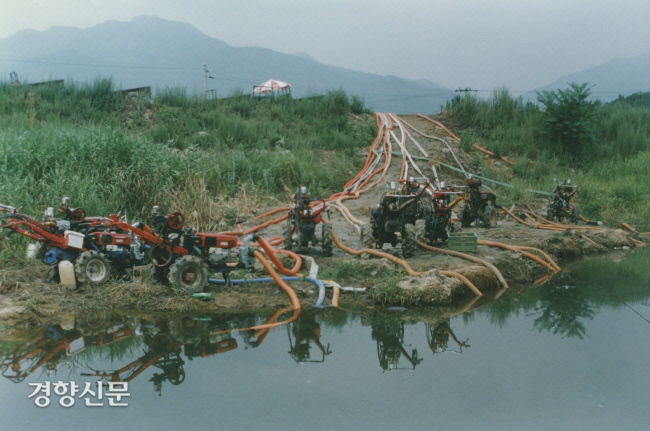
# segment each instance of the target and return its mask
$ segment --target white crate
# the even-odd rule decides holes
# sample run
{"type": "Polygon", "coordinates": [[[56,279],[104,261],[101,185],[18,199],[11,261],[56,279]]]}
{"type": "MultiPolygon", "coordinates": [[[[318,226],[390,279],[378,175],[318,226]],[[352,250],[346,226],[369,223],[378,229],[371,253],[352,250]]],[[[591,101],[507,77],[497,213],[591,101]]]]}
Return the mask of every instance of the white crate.
{"type": "Polygon", "coordinates": [[[83,247],[83,243],[85,235],[80,233],[68,230],[67,229],[64,233],[64,237],[67,238],[68,242],[68,247],[76,248],[78,249],[82,249],[83,247]]]}

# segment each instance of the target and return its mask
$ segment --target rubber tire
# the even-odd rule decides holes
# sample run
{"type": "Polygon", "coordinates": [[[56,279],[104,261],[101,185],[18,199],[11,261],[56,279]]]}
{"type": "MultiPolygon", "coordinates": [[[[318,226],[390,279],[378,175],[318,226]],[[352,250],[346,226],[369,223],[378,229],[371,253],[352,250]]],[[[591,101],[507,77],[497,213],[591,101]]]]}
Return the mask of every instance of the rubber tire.
{"type": "Polygon", "coordinates": [[[469,207],[466,203],[460,210],[458,214],[458,217],[462,227],[469,227],[473,221],[470,213],[469,207]]]}
{"type": "Polygon", "coordinates": [[[205,288],[208,283],[208,273],[206,264],[197,256],[186,255],[176,260],[169,268],[168,280],[172,287],[177,287],[190,294],[200,292],[205,288]]]}
{"type": "Polygon", "coordinates": [[[191,318],[185,318],[172,320],[170,323],[170,335],[172,335],[174,339],[183,343],[184,344],[192,345],[200,342],[203,333],[207,332],[207,323],[209,322],[195,320],[191,318]]]}
{"type": "Polygon", "coordinates": [[[402,233],[402,254],[405,258],[409,258],[415,255],[416,245],[416,233],[414,225],[406,225],[402,233]]]}
{"type": "Polygon", "coordinates": [[[75,262],[75,274],[78,283],[96,286],[105,283],[111,277],[112,269],[110,262],[104,255],[96,251],[86,251],[81,253],[75,262]]]}
{"type": "Polygon", "coordinates": [[[321,247],[322,255],[327,257],[332,256],[333,252],[333,243],[332,230],[332,226],[328,224],[322,224],[322,236],[321,247]]]}
{"type": "Polygon", "coordinates": [[[286,250],[292,250],[293,248],[293,241],[291,225],[288,225],[283,232],[283,248],[286,250]]]}
{"type": "Polygon", "coordinates": [[[483,218],[483,222],[486,228],[493,228],[497,226],[497,219],[498,217],[496,209],[489,203],[484,209],[483,218]]]}

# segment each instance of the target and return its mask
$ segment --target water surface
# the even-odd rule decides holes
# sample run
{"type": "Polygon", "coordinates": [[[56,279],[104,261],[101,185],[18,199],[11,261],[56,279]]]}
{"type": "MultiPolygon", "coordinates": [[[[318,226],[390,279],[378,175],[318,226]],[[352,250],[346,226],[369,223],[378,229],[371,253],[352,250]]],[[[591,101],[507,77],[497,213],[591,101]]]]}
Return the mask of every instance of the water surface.
{"type": "Polygon", "coordinates": [[[172,319],[162,316],[83,316],[41,329],[23,343],[1,343],[0,411],[4,430],[124,429],[155,430],[166,429],[452,429],[579,430],[650,429],[650,296],[649,253],[638,251],[619,263],[606,259],[588,260],[544,286],[506,293],[497,299],[483,298],[471,304],[458,304],[455,311],[470,310],[450,317],[439,309],[419,310],[348,311],[331,308],[303,310],[297,320],[266,331],[234,331],[270,321],[282,321],[291,317],[291,309],[254,315],[186,316],[172,319]],[[48,407],[40,409],[28,396],[34,391],[33,382],[71,382],[128,381],[127,407],[87,407],[79,397],[71,408],[62,407],[54,394],[48,407]]]}

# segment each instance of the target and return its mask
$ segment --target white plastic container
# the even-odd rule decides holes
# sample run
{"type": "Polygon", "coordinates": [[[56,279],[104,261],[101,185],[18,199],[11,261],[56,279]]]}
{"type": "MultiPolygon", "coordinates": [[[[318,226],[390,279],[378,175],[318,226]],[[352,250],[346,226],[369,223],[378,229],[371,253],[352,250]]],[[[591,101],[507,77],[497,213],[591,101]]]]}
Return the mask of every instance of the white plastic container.
{"type": "Polygon", "coordinates": [[[59,274],[60,280],[60,285],[64,287],[76,288],[76,283],[74,266],[71,262],[63,260],[58,265],[59,274]]]}
{"type": "Polygon", "coordinates": [[[68,331],[74,329],[76,317],[74,314],[66,314],[61,316],[61,321],[60,325],[63,330],[68,331]]]}
{"type": "Polygon", "coordinates": [[[85,235],[80,233],[68,230],[67,229],[64,233],[64,237],[67,238],[68,242],[68,247],[76,248],[78,249],[82,249],[83,247],[83,243],[85,235]]]}
{"type": "Polygon", "coordinates": [[[30,243],[29,245],[28,243],[26,255],[28,259],[35,259],[38,251],[41,247],[40,243],[30,243]]]}

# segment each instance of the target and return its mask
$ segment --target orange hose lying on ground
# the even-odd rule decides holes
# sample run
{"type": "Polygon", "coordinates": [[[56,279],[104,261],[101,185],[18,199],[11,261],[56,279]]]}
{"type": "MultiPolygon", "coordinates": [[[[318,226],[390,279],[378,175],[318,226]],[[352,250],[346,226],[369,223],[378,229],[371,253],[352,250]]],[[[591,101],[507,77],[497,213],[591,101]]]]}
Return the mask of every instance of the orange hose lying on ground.
{"type": "Polygon", "coordinates": [[[557,272],[554,266],[547,262],[546,262],[534,255],[525,251],[521,250],[521,248],[517,246],[513,246],[497,242],[484,240],[477,240],[477,245],[482,245],[498,247],[509,250],[515,252],[520,252],[530,259],[544,266],[553,272],[557,272]]]}
{"type": "Polygon", "coordinates": [[[258,237],[257,242],[262,248],[278,270],[284,275],[291,276],[297,274],[302,264],[302,258],[298,255],[290,251],[286,250],[279,250],[275,249],[268,244],[262,237],[258,237]],[[290,269],[285,268],[283,264],[279,261],[275,255],[279,253],[290,254],[295,260],[294,266],[290,269]]]}
{"type": "Polygon", "coordinates": [[[445,131],[454,139],[457,141],[460,141],[460,138],[459,138],[448,129],[441,123],[426,116],[421,114],[416,114],[417,116],[422,118],[435,124],[440,127],[445,131]]]}
{"type": "Polygon", "coordinates": [[[468,287],[478,296],[482,296],[482,294],[478,288],[466,277],[459,273],[452,271],[445,270],[441,270],[438,272],[442,275],[449,277],[453,277],[458,279],[461,281],[468,287]]]}
{"type": "MultiPolygon", "coordinates": [[[[498,157],[492,152],[482,147],[475,143],[471,146],[474,148],[494,158],[498,157]]],[[[503,156],[500,156],[499,158],[512,166],[516,164],[503,156]]]]}
{"type": "Polygon", "coordinates": [[[538,248],[527,246],[516,246],[518,249],[534,251],[540,254],[547,260],[549,264],[555,268],[556,272],[562,271],[561,270],[561,269],[556,263],[547,253],[542,250],[538,248]]]}
{"type": "MultiPolygon", "coordinates": [[[[354,255],[369,254],[385,258],[403,267],[407,274],[414,277],[420,277],[424,273],[414,271],[412,267],[407,262],[388,253],[373,249],[364,248],[359,250],[352,249],[343,245],[335,233],[332,231],[332,237],[337,246],[342,250],[350,254],[354,255]]],[[[477,295],[482,295],[478,288],[468,279],[460,274],[450,271],[439,271],[443,275],[458,278],[477,295]]]]}
{"type": "Polygon", "coordinates": [[[375,148],[383,134],[384,124],[380,124],[380,118],[379,114],[376,114],[376,121],[378,130],[375,138],[372,143],[365,161],[363,168],[349,181],[345,185],[343,188],[346,189],[356,182],[359,179],[372,163],[372,161],[376,155],[374,152],[375,148]]]}
{"type": "Polygon", "coordinates": [[[601,248],[605,249],[607,248],[602,245],[597,243],[589,238],[583,234],[584,235],[581,235],[582,238],[593,245],[601,248]]]}
{"type": "Polygon", "coordinates": [[[500,272],[494,265],[487,261],[483,259],[463,253],[451,250],[435,247],[425,244],[418,240],[415,240],[417,244],[425,249],[450,255],[455,256],[481,264],[491,269],[504,288],[509,288],[509,287],[505,279],[500,272]]]}
{"type": "Polygon", "coordinates": [[[507,214],[520,223],[530,227],[537,227],[535,226],[530,226],[532,225],[528,223],[514,215],[511,211],[506,208],[502,206],[501,209],[507,214]]]}
{"type": "Polygon", "coordinates": [[[265,213],[257,216],[253,219],[257,220],[268,217],[269,216],[275,214],[279,212],[285,211],[289,211],[291,209],[288,207],[284,207],[282,208],[278,208],[265,213]]]}
{"type": "Polygon", "coordinates": [[[622,226],[628,230],[632,232],[635,232],[635,228],[634,230],[630,225],[626,223],[622,223],[622,226]]]}
{"type": "Polygon", "coordinates": [[[271,220],[259,225],[248,229],[244,231],[240,230],[234,231],[223,232],[223,234],[230,235],[238,236],[250,234],[255,232],[268,226],[272,224],[276,224],[289,218],[289,214],[286,214],[278,218],[271,220]]]}

